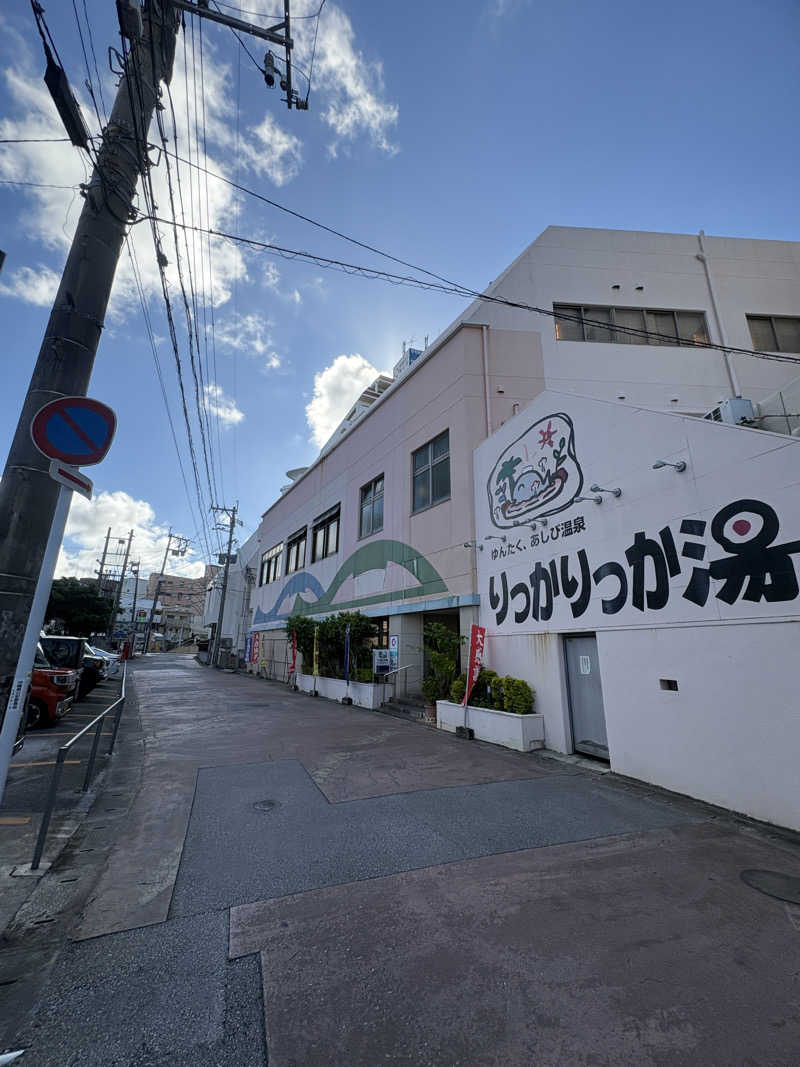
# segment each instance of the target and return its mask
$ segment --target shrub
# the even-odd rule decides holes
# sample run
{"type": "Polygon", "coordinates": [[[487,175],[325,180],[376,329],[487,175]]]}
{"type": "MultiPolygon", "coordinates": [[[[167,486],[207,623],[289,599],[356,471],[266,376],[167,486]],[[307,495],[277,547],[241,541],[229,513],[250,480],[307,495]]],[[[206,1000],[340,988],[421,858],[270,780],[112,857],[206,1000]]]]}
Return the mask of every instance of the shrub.
{"type": "Polygon", "coordinates": [[[428,661],[428,672],[421,685],[422,691],[429,703],[449,698],[451,686],[455,678],[460,647],[464,639],[458,633],[451,630],[440,623],[427,623],[424,628],[424,646],[428,661]]]}
{"type": "Polygon", "coordinates": [[[450,700],[454,703],[459,704],[463,701],[466,691],[466,680],[465,675],[462,675],[453,681],[450,688],[450,700]]]}
{"type": "Polygon", "coordinates": [[[527,714],[533,712],[534,692],[526,681],[508,676],[502,679],[504,710],[519,714],[527,714]]]}
{"type": "Polygon", "coordinates": [[[298,648],[303,656],[303,671],[308,674],[313,672],[314,629],[318,627],[318,642],[319,676],[344,679],[345,627],[350,624],[350,676],[356,678],[359,670],[367,670],[371,682],[371,647],[367,642],[376,632],[375,624],[359,612],[342,612],[316,622],[303,615],[293,615],[286,621],[287,632],[290,638],[292,629],[296,630],[298,648]]]}
{"type": "Polygon", "coordinates": [[[373,676],[371,668],[362,668],[357,668],[356,675],[356,679],[358,682],[371,683],[373,679],[373,676]]]}

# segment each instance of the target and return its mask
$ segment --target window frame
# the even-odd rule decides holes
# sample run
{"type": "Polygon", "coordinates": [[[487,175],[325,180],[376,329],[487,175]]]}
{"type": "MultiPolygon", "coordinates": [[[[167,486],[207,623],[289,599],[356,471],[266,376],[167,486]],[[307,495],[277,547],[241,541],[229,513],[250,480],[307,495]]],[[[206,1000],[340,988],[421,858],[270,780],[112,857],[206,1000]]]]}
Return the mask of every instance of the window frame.
{"type": "Polygon", "coordinates": [[[316,518],[311,525],[311,552],[310,565],[338,554],[341,538],[341,505],[338,503],[316,518]],[[323,530],[323,553],[317,556],[317,532],[323,530]],[[336,524],[336,548],[330,549],[330,530],[334,523],[336,524]]]}
{"type": "MultiPolygon", "coordinates": [[[[704,309],[640,307],[609,305],[573,305],[554,301],[553,306],[556,341],[571,341],[579,343],[632,344],[659,347],[704,347],[710,340],[706,313],[704,309]],[[617,334],[616,329],[617,325],[616,312],[636,312],[642,316],[642,329],[648,332],[647,315],[671,315],[674,332],[674,341],[639,337],[629,334],[622,334],[623,340],[617,334]],[[559,309],[563,309],[564,314],[573,314],[580,319],[593,318],[586,312],[592,308],[609,312],[608,330],[614,335],[611,340],[587,338],[587,330],[597,330],[601,328],[588,326],[583,322],[571,324],[580,327],[582,338],[559,338],[558,333],[559,309]],[[697,342],[681,337],[679,319],[680,314],[700,315],[702,319],[706,340],[697,342]]],[[[620,327],[625,328],[621,322],[620,327]]]]}
{"type": "Polygon", "coordinates": [[[305,567],[308,544],[308,527],[304,526],[302,529],[297,531],[286,539],[286,562],[285,573],[288,577],[289,574],[296,573],[305,567]],[[291,550],[302,543],[303,548],[302,561],[299,560],[299,551],[297,554],[295,567],[291,567],[291,550]]]}
{"type": "Polygon", "coordinates": [[[420,513],[447,501],[452,498],[452,474],[450,462],[451,456],[449,436],[449,427],[448,427],[411,452],[411,514],[415,515],[420,513]],[[443,460],[447,460],[448,478],[448,495],[433,501],[433,469],[435,464],[440,464],[443,460]],[[428,503],[420,507],[415,508],[415,479],[426,471],[428,476],[428,503]],[[433,444],[446,435],[447,437],[447,448],[445,454],[433,459],[433,444]],[[415,470],[415,457],[426,448],[429,449],[428,460],[425,466],[415,470]]]}
{"type": "Polygon", "coordinates": [[[759,313],[746,313],[745,317],[752,344],[756,350],[775,352],[785,352],[789,354],[797,354],[788,349],[780,348],[780,340],[776,326],[776,321],[783,320],[789,320],[796,323],[800,326],[800,316],[786,315],[775,315],[759,313]],[[750,325],[752,320],[768,320],[776,344],[775,348],[764,349],[759,347],[753,338],[752,331],[750,325]]]}
{"type": "Polygon", "coordinates": [[[382,472],[359,488],[359,518],[358,522],[359,540],[367,538],[378,532],[382,531],[384,527],[384,507],[381,508],[381,521],[379,526],[375,526],[374,513],[375,503],[379,496],[383,504],[385,500],[385,474],[382,472]],[[365,533],[363,527],[364,507],[369,506],[370,518],[370,531],[365,533]],[[368,501],[364,502],[364,495],[367,490],[371,490],[371,495],[368,501]],[[375,484],[380,481],[381,489],[379,494],[375,492],[375,484]]]}
{"type": "Polygon", "coordinates": [[[282,577],[282,564],[283,542],[281,541],[274,545],[269,549],[262,553],[259,572],[259,587],[270,584],[278,580],[282,577]]]}

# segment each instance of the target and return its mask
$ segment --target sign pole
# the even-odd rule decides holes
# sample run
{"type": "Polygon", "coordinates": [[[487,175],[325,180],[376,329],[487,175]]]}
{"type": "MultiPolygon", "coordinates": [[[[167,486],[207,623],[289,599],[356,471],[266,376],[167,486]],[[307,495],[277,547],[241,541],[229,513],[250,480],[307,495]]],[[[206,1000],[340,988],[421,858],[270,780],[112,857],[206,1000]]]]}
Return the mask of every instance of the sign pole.
{"type": "Polygon", "coordinates": [[[34,594],[13,682],[10,697],[0,731],[0,802],[4,792],[8,771],[30,681],[34,657],[51,591],[53,576],[64,533],[72,495],[72,491],[62,484],[59,488],[56,508],[34,594]]]}

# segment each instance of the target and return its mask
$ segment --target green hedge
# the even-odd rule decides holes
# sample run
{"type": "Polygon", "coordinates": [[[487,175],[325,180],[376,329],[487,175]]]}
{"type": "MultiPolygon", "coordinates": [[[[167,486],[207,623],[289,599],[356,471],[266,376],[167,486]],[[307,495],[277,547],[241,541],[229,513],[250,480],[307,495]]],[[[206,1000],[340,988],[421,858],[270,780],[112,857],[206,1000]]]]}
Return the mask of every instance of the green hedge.
{"type": "MultiPolygon", "coordinates": [[[[482,669],[470,695],[470,706],[511,712],[519,714],[533,713],[534,691],[526,681],[509,676],[502,677],[492,670],[482,669]]],[[[463,702],[466,689],[466,675],[463,674],[452,682],[449,695],[452,702],[459,704],[463,702]]]]}

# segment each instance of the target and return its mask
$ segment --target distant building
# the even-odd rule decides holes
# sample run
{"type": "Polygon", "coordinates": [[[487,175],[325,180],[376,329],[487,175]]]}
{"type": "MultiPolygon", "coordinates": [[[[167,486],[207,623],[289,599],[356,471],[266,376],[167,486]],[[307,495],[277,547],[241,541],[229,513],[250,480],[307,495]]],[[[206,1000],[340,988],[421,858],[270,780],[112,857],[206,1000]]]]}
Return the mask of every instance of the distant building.
{"type": "Polygon", "coordinates": [[[208,582],[220,568],[207,564],[204,576],[197,578],[188,578],[177,575],[150,573],[147,586],[147,595],[151,598],[155,596],[157,588],[159,601],[166,608],[175,608],[188,609],[190,615],[202,615],[204,608],[205,598],[208,582]]]}

